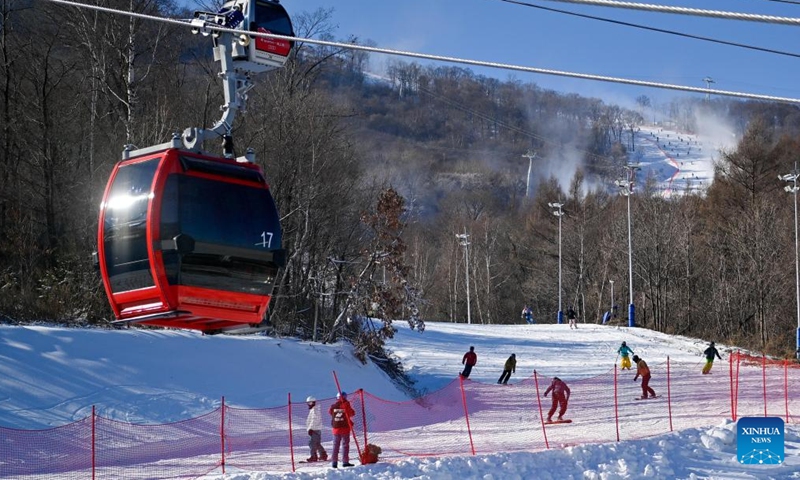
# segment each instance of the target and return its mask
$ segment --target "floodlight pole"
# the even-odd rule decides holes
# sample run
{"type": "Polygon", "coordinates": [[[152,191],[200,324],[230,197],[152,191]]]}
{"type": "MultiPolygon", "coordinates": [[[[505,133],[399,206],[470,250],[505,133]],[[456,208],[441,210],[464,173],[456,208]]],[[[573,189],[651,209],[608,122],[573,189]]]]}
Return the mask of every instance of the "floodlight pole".
{"type": "Polygon", "coordinates": [[[534,152],[529,150],[526,154],[522,155],[523,158],[529,158],[529,166],[527,174],[526,191],[526,198],[530,197],[531,192],[530,191],[530,184],[532,173],[532,164],[533,160],[538,155],[534,152]]]}
{"type": "Polygon", "coordinates": [[[795,164],[795,169],[793,173],[784,175],[779,175],[779,179],[788,182],[792,182],[792,185],[785,186],[786,191],[793,194],[794,198],[794,215],[795,237],[795,243],[796,297],[797,319],[796,344],[796,358],[800,361],[800,257],[798,247],[798,210],[797,195],[798,189],[797,180],[800,175],[795,164]]]}
{"type": "Polygon", "coordinates": [[[553,214],[558,217],[559,227],[558,241],[559,259],[558,266],[559,264],[558,273],[558,303],[557,324],[563,324],[562,295],[562,243],[561,239],[562,237],[561,218],[564,214],[562,208],[564,204],[555,202],[547,204],[549,207],[554,208],[553,214]]]}
{"type": "Polygon", "coordinates": [[[621,194],[627,197],[628,242],[629,270],[629,304],[628,327],[635,327],[635,309],[634,304],[633,281],[632,254],[632,238],[631,215],[631,197],[633,193],[633,177],[636,171],[642,167],[638,164],[627,164],[624,166],[627,178],[624,180],[618,180],[616,183],[620,190],[621,194]]]}
{"type": "Polygon", "coordinates": [[[471,244],[468,240],[469,236],[466,232],[466,227],[464,234],[456,234],[456,236],[460,241],[460,245],[464,247],[465,255],[465,268],[466,280],[467,302],[467,318],[468,324],[471,324],[470,296],[469,275],[469,265],[468,246],[471,244]]]}

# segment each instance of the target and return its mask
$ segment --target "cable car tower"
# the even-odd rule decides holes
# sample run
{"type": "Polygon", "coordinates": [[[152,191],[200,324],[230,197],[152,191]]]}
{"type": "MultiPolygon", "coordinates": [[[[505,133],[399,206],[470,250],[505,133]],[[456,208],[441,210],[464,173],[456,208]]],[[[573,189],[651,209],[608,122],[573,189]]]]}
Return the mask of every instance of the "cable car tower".
{"type": "Polygon", "coordinates": [[[255,163],[252,151],[241,157],[235,157],[231,132],[236,112],[245,110],[248,91],[254,86],[251,75],[281,68],[292,51],[293,43],[287,40],[258,37],[253,40],[248,31],[294,36],[291,19],[277,0],[232,0],[225,3],[219,12],[196,12],[191,24],[192,32],[213,37],[214,59],[220,63],[225,102],[221,119],[210,128],[188,128],[166,143],[141,149],[126,146],[107,183],[99,216],[97,262],[108,298],[118,323],[133,323],[199,330],[208,333],[257,328],[263,319],[272,296],[278,269],[285,263],[278,212],[262,171],[255,163]],[[204,141],[222,138],[222,157],[203,151],[204,141]],[[241,33],[220,32],[213,27],[235,29],[241,33]]]}

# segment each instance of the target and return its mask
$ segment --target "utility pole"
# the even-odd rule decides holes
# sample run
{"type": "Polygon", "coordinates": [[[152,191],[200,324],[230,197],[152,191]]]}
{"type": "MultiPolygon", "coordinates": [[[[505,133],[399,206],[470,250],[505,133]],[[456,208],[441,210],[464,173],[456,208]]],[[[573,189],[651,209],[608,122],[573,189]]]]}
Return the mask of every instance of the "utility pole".
{"type": "Polygon", "coordinates": [[[537,153],[530,150],[525,154],[521,157],[529,159],[529,166],[527,174],[526,193],[526,198],[529,198],[531,194],[530,187],[531,178],[532,174],[532,165],[533,159],[537,157],[537,153]]]}

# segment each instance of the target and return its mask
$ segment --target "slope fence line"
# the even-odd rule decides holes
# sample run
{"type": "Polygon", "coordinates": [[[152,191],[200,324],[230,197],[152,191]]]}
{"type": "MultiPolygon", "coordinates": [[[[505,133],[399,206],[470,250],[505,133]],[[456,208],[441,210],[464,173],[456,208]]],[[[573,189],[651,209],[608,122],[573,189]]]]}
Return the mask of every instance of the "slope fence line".
{"type": "MultiPolygon", "coordinates": [[[[797,423],[800,416],[800,366],[793,363],[735,353],[729,354],[727,372],[721,367],[704,376],[695,363],[653,362],[651,386],[658,394],[654,399],[640,400],[642,389],[633,371],[614,368],[598,376],[568,381],[570,395],[565,417],[573,423],[550,424],[543,419],[561,409],[539,389],[553,380],[537,372],[513,385],[486,384],[460,377],[439,390],[415,399],[400,402],[385,400],[361,389],[348,396],[356,415],[351,419],[353,437],[358,443],[352,460],[368,461],[366,453],[381,448],[380,461],[396,461],[413,457],[484,454],[517,451],[536,451],[567,446],[638,439],[683,429],[713,426],[727,419],[734,421],[743,416],[780,416],[788,423],[797,423]]],[[[221,407],[199,417],[167,424],[147,425],[133,424],[105,418],[92,407],[90,416],[63,426],[41,430],[24,430],[0,427],[0,478],[31,479],[187,479],[240,470],[279,473],[314,470],[321,464],[301,461],[309,454],[305,402],[293,402],[291,392],[286,405],[260,409],[246,409],[230,406],[223,396],[221,407]]],[[[331,453],[333,439],[329,428],[323,431],[323,447],[331,453]]],[[[317,400],[325,418],[335,398],[317,400]]]]}

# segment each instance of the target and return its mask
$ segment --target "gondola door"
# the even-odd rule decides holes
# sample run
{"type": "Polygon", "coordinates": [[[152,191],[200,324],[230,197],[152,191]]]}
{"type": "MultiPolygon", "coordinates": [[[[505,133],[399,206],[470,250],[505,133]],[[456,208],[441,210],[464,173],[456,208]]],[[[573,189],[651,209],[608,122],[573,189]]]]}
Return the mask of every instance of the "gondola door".
{"type": "Polygon", "coordinates": [[[154,155],[121,163],[116,166],[109,180],[100,209],[98,247],[98,260],[107,295],[116,318],[120,319],[159,313],[169,309],[164,291],[157,287],[151,262],[152,246],[152,224],[148,220],[151,210],[156,174],[164,159],[163,155],[154,155]]]}

